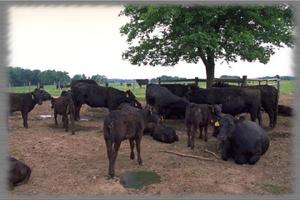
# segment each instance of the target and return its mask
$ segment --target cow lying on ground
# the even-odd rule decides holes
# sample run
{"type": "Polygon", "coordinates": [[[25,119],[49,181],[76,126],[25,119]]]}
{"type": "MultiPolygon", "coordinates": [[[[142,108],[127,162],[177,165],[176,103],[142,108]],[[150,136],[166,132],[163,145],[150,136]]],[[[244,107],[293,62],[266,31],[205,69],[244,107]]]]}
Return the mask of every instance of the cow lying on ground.
{"type": "Polygon", "coordinates": [[[145,134],[149,134],[155,140],[165,143],[174,143],[174,142],[179,140],[175,130],[171,127],[165,125],[161,123],[156,123],[158,124],[153,123],[149,123],[147,126],[145,131],[144,132],[145,134]]]}
{"type": "Polygon", "coordinates": [[[174,115],[175,117],[183,119],[185,115],[185,109],[189,102],[184,98],[179,97],[175,95],[166,88],[158,85],[152,84],[148,84],[146,90],[146,100],[147,104],[152,106],[155,108],[159,115],[163,116],[165,118],[172,118],[174,115]]]}
{"type": "Polygon", "coordinates": [[[187,92],[186,96],[189,101],[199,104],[222,104],[222,112],[228,114],[235,115],[247,112],[251,114],[251,120],[254,121],[258,119],[260,125],[261,123],[261,112],[260,114],[261,106],[261,94],[260,90],[256,89],[243,88],[237,87],[224,87],[226,88],[221,88],[199,89],[193,89],[187,92]]]}
{"type": "Polygon", "coordinates": [[[185,120],[185,124],[187,129],[188,141],[187,146],[192,148],[190,149],[194,149],[195,132],[196,134],[198,129],[200,132],[199,138],[203,139],[202,138],[202,132],[204,127],[204,139],[207,143],[207,129],[208,125],[216,121],[219,116],[221,115],[222,107],[221,105],[216,105],[200,104],[190,103],[187,107],[186,111],[185,120]]]}
{"type": "Polygon", "coordinates": [[[43,101],[47,100],[51,98],[51,95],[44,90],[42,89],[36,89],[32,92],[28,93],[9,93],[10,113],[17,112],[15,111],[20,111],[22,115],[23,121],[23,126],[28,129],[28,124],[27,122],[28,118],[28,114],[34,108],[36,104],[41,105],[43,101]]]}
{"type": "Polygon", "coordinates": [[[80,119],[80,115],[79,114],[82,104],[86,104],[92,107],[105,107],[109,109],[110,111],[116,109],[121,103],[126,102],[141,108],[141,104],[137,101],[133,93],[129,90],[125,92],[111,87],[105,87],[99,86],[96,84],[92,84],[83,82],[79,82],[73,85],[72,86],[71,91],[73,95],[73,98],[75,106],[75,120],[79,120],[80,119]]]}
{"type": "MultiPolygon", "coordinates": [[[[265,112],[268,114],[269,118],[269,127],[275,127],[277,122],[277,118],[278,108],[277,109],[278,103],[278,97],[279,99],[278,91],[275,87],[267,85],[256,85],[252,86],[250,85],[248,86],[244,86],[247,88],[259,89],[261,92],[261,105],[265,112]]],[[[213,84],[213,87],[237,87],[239,86],[232,85],[222,82],[215,82],[217,83],[213,84]]]]}
{"type": "Polygon", "coordinates": [[[282,115],[283,116],[293,116],[293,109],[290,107],[283,105],[278,105],[278,114],[282,115]]]}
{"type": "Polygon", "coordinates": [[[68,131],[69,127],[69,121],[68,114],[70,117],[72,134],[76,133],[75,132],[74,118],[75,114],[75,108],[71,93],[69,93],[65,95],[67,96],[61,96],[57,98],[52,98],[51,103],[52,106],[51,106],[54,110],[54,117],[56,127],[58,125],[57,118],[57,114],[62,115],[63,128],[65,128],[65,131],[68,131]]]}
{"type": "Polygon", "coordinates": [[[24,163],[12,157],[9,157],[9,168],[8,181],[8,185],[10,190],[14,189],[15,186],[21,185],[27,183],[29,179],[31,174],[31,170],[29,166],[28,166],[24,163]]]}
{"type": "Polygon", "coordinates": [[[222,160],[228,160],[229,158],[233,158],[237,164],[245,164],[247,163],[251,164],[255,164],[260,158],[269,148],[269,139],[265,130],[255,123],[251,121],[243,119],[245,118],[237,119],[230,115],[226,114],[221,117],[218,125],[219,127],[216,133],[218,139],[222,141],[221,148],[222,160]]]}
{"type": "Polygon", "coordinates": [[[109,166],[108,175],[113,178],[115,174],[115,163],[121,142],[124,140],[129,139],[131,151],[130,156],[131,159],[134,159],[134,142],[135,142],[139,164],[142,165],[142,160],[140,150],[141,152],[141,141],[143,134],[145,128],[149,122],[157,122],[158,116],[154,116],[152,111],[147,109],[143,109],[133,108],[133,109],[126,107],[128,108],[123,108],[116,110],[111,111],[105,118],[103,128],[105,141],[107,150],[107,154],[109,162],[109,166]],[[126,110],[130,109],[130,111],[126,110]]]}

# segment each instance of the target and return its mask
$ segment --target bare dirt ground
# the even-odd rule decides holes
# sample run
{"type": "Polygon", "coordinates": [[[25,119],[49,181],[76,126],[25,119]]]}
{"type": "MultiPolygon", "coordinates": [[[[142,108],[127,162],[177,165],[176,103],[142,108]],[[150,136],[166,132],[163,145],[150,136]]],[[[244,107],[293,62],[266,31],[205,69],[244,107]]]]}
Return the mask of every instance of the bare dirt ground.
{"type": "MultiPolygon", "coordinates": [[[[284,194],[292,192],[292,132],[292,118],[279,116],[277,127],[268,131],[271,142],[270,148],[256,165],[236,165],[232,160],[228,161],[219,160],[205,161],[168,154],[160,151],[167,150],[213,158],[214,157],[203,150],[207,149],[214,152],[218,152],[218,141],[212,137],[210,128],[207,143],[197,138],[194,150],[187,148],[187,137],[183,121],[169,120],[165,122],[175,128],[179,137],[179,142],[171,144],[158,143],[149,136],[144,136],[142,142],[142,157],[144,162],[144,166],[138,166],[137,161],[129,160],[130,149],[128,140],[122,143],[116,163],[116,179],[107,179],[107,170],[108,166],[105,143],[103,137],[102,127],[103,119],[108,112],[106,109],[83,106],[81,113],[81,117],[89,120],[83,120],[76,123],[76,135],[71,135],[63,130],[61,122],[57,128],[54,124],[53,113],[50,107],[50,102],[44,102],[42,106],[37,105],[29,115],[29,129],[23,128],[20,113],[15,113],[9,117],[9,132],[10,154],[18,159],[22,160],[32,168],[31,178],[27,184],[16,187],[10,194],[15,195],[46,195],[50,194],[55,195],[122,195],[127,194],[150,195],[224,194],[284,194]],[[146,186],[141,189],[126,189],[119,182],[119,175],[131,170],[152,170],[161,176],[161,183],[146,186]],[[37,115],[48,115],[52,114],[51,118],[39,119],[37,115]]],[[[291,106],[293,98],[292,94],[280,97],[280,103],[291,106]]],[[[263,114],[263,126],[267,129],[268,119],[267,115],[263,114]]]]}

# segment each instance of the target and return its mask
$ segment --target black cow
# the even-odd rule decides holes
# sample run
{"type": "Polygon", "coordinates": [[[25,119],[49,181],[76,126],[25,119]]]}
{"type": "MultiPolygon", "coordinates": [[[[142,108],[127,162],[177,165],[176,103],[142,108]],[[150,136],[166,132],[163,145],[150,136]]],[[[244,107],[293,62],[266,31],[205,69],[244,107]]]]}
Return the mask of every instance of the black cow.
{"type": "Polygon", "coordinates": [[[105,107],[109,109],[110,111],[116,109],[121,103],[126,102],[131,103],[131,104],[141,108],[141,104],[137,101],[133,93],[129,90],[125,92],[111,87],[103,87],[96,84],[90,83],[81,82],[74,84],[71,90],[72,93],[75,106],[75,120],[79,120],[80,118],[79,114],[82,104],[86,104],[92,107],[105,107]]]}
{"type": "MultiPolygon", "coordinates": [[[[278,100],[279,96],[278,91],[275,87],[267,85],[255,85],[251,86],[244,86],[247,88],[259,89],[261,92],[261,105],[265,112],[268,114],[269,118],[269,127],[275,127],[277,122],[278,108],[278,100]]],[[[213,84],[213,87],[237,87],[239,86],[231,85],[230,85],[224,82],[215,82],[217,83],[213,84]]]]}
{"type": "Polygon", "coordinates": [[[226,114],[221,117],[219,121],[219,127],[216,133],[218,139],[222,141],[221,146],[221,152],[223,160],[228,160],[229,158],[233,158],[237,164],[244,164],[248,163],[251,164],[255,164],[260,158],[269,148],[269,139],[265,130],[255,123],[251,121],[243,119],[245,118],[237,119],[230,115],[226,114]]]}
{"type": "Polygon", "coordinates": [[[169,90],[174,94],[180,97],[184,97],[187,92],[191,89],[193,89],[199,87],[194,84],[189,85],[177,84],[160,84],[160,86],[165,87],[169,90]]]}
{"type": "Polygon", "coordinates": [[[244,112],[250,113],[252,122],[258,119],[260,125],[261,123],[261,112],[260,114],[261,106],[261,94],[260,90],[256,89],[243,88],[237,87],[226,87],[222,88],[198,89],[194,89],[187,92],[186,97],[192,102],[199,104],[222,104],[222,112],[227,114],[236,115],[242,113],[246,113],[244,112]]]}
{"type": "Polygon", "coordinates": [[[179,140],[175,130],[171,127],[165,125],[161,123],[156,123],[158,124],[153,123],[149,123],[146,128],[144,132],[145,134],[149,134],[153,139],[163,143],[174,143],[174,142],[179,140]]]}
{"type": "Polygon", "coordinates": [[[9,157],[9,168],[8,181],[8,185],[10,190],[14,189],[15,186],[21,185],[27,183],[29,179],[31,174],[31,170],[29,166],[28,166],[24,163],[12,157],[9,157]]]}
{"type": "Polygon", "coordinates": [[[79,80],[72,80],[71,83],[71,88],[75,86],[76,84],[81,83],[85,83],[89,84],[98,85],[97,82],[91,79],[83,79],[79,80]]]}
{"type": "Polygon", "coordinates": [[[146,90],[146,100],[147,104],[152,106],[157,110],[158,114],[163,116],[165,118],[170,118],[174,116],[175,116],[182,119],[185,117],[185,111],[186,107],[189,103],[187,99],[179,97],[175,95],[166,88],[158,85],[152,84],[148,84],[146,90]]]}
{"type": "Polygon", "coordinates": [[[192,148],[190,149],[194,149],[195,132],[196,133],[198,129],[200,132],[199,138],[203,139],[202,138],[202,134],[203,130],[204,127],[204,139],[206,143],[207,141],[207,128],[211,123],[215,122],[220,115],[222,110],[221,105],[216,105],[200,104],[190,103],[188,107],[187,105],[185,119],[186,130],[187,128],[188,141],[187,146],[192,148]]]}
{"type": "Polygon", "coordinates": [[[63,126],[65,129],[65,131],[68,131],[69,127],[69,118],[70,116],[71,126],[71,130],[73,135],[75,132],[74,118],[75,114],[75,108],[71,93],[69,92],[70,93],[66,92],[68,93],[64,96],[61,96],[57,98],[52,98],[51,103],[52,106],[50,107],[54,109],[54,117],[56,127],[58,125],[57,118],[57,114],[62,115],[62,118],[63,126]]]}
{"type": "Polygon", "coordinates": [[[17,112],[15,111],[20,111],[22,115],[23,121],[23,126],[28,129],[28,125],[27,121],[28,117],[28,113],[34,108],[36,104],[41,105],[43,100],[49,100],[52,98],[50,94],[44,90],[42,89],[36,89],[32,92],[28,93],[9,93],[10,113],[17,112]]]}
{"type": "Polygon", "coordinates": [[[278,105],[278,114],[282,115],[283,116],[293,116],[293,109],[291,107],[283,105],[278,105]]]}
{"type": "Polygon", "coordinates": [[[115,163],[119,148],[123,140],[129,139],[131,151],[130,156],[131,159],[134,159],[134,143],[135,141],[138,158],[138,162],[141,166],[143,162],[140,154],[141,146],[141,141],[143,134],[145,128],[149,122],[156,122],[157,117],[153,117],[152,111],[147,109],[142,109],[123,107],[123,108],[111,111],[105,118],[103,126],[104,136],[105,141],[107,150],[107,154],[109,162],[109,166],[108,175],[113,178],[115,174],[115,163]]]}

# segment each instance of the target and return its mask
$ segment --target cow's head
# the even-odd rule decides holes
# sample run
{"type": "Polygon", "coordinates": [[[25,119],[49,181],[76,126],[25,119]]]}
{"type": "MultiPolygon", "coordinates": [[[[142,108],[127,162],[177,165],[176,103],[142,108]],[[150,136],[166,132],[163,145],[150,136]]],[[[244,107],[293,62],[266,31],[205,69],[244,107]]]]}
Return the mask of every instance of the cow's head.
{"type": "Polygon", "coordinates": [[[43,90],[37,88],[30,94],[32,95],[32,99],[38,104],[41,105],[43,100],[43,96],[44,98],[43,94],[44,94],[43,90]]]}
{"type": "Polygon", "coordinates": [[[52,97],[51,100],[51,108],[54,108],[55,101],[56,99],[52,97]]]}
{"type": "Polygon", "coordinates": [[[153,106],[146,105],[145,108],[142,109],[146,110],[147,113],[148,123],[152,122],[151,123],[157,124],[161,122],[161,119],[159,115],[156,111],[155,108],[151,107],[153,106]]]}
{"type": "Polygon", "coordinates": [[[135,95],[130,91],[132,90],[127,90],[125,93],[127,99],[130,104],[135,107],[142,109],[142,105],[141,103],[137,101],[135,95]]]}
{"type": "Polygon", "coordinates": [[[231,138],[236,126],[236,124],[239,120],[233,117],[232,115],[226,114],[221,117],[219,121],[215,122],[215,127],[219,127],[217,132],[215,133],[218,139],[222,141],[224,141],[231,138]]]}
{"type": "Polygon", "coordinates": [[[39,94],[40,93],[42,97],[42,101],[45,101],[53,99],[52,98],[52,97],[47,91],[42,88],[36,88],[35,91],[38,90],[39,90],[39,94]]]}

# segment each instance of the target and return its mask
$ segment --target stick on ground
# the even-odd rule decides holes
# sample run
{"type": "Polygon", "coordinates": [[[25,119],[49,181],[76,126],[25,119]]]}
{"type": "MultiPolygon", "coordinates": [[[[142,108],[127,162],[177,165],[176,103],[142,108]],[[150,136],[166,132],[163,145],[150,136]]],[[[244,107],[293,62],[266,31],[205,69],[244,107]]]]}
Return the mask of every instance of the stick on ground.
{"type": "Polygon", "coordinates": [[[215,160],[210,158],[198,156],[188,154],[178,153],[180,152],[169,151],[163,150],[165,151],[160,151],[158,152],[163,152],[171,154],[174,154],[179,156],[192,158],[202,160],[209,161],[213,161],[215,160]]]}
{"type": "Polygon", "coordinates": [[[208,150],[209,149],[205,149],[204,152],[212,154],[212,155],[218,159],[220,159],[220,158],[217,154],[213,152],[208,150]]]}

